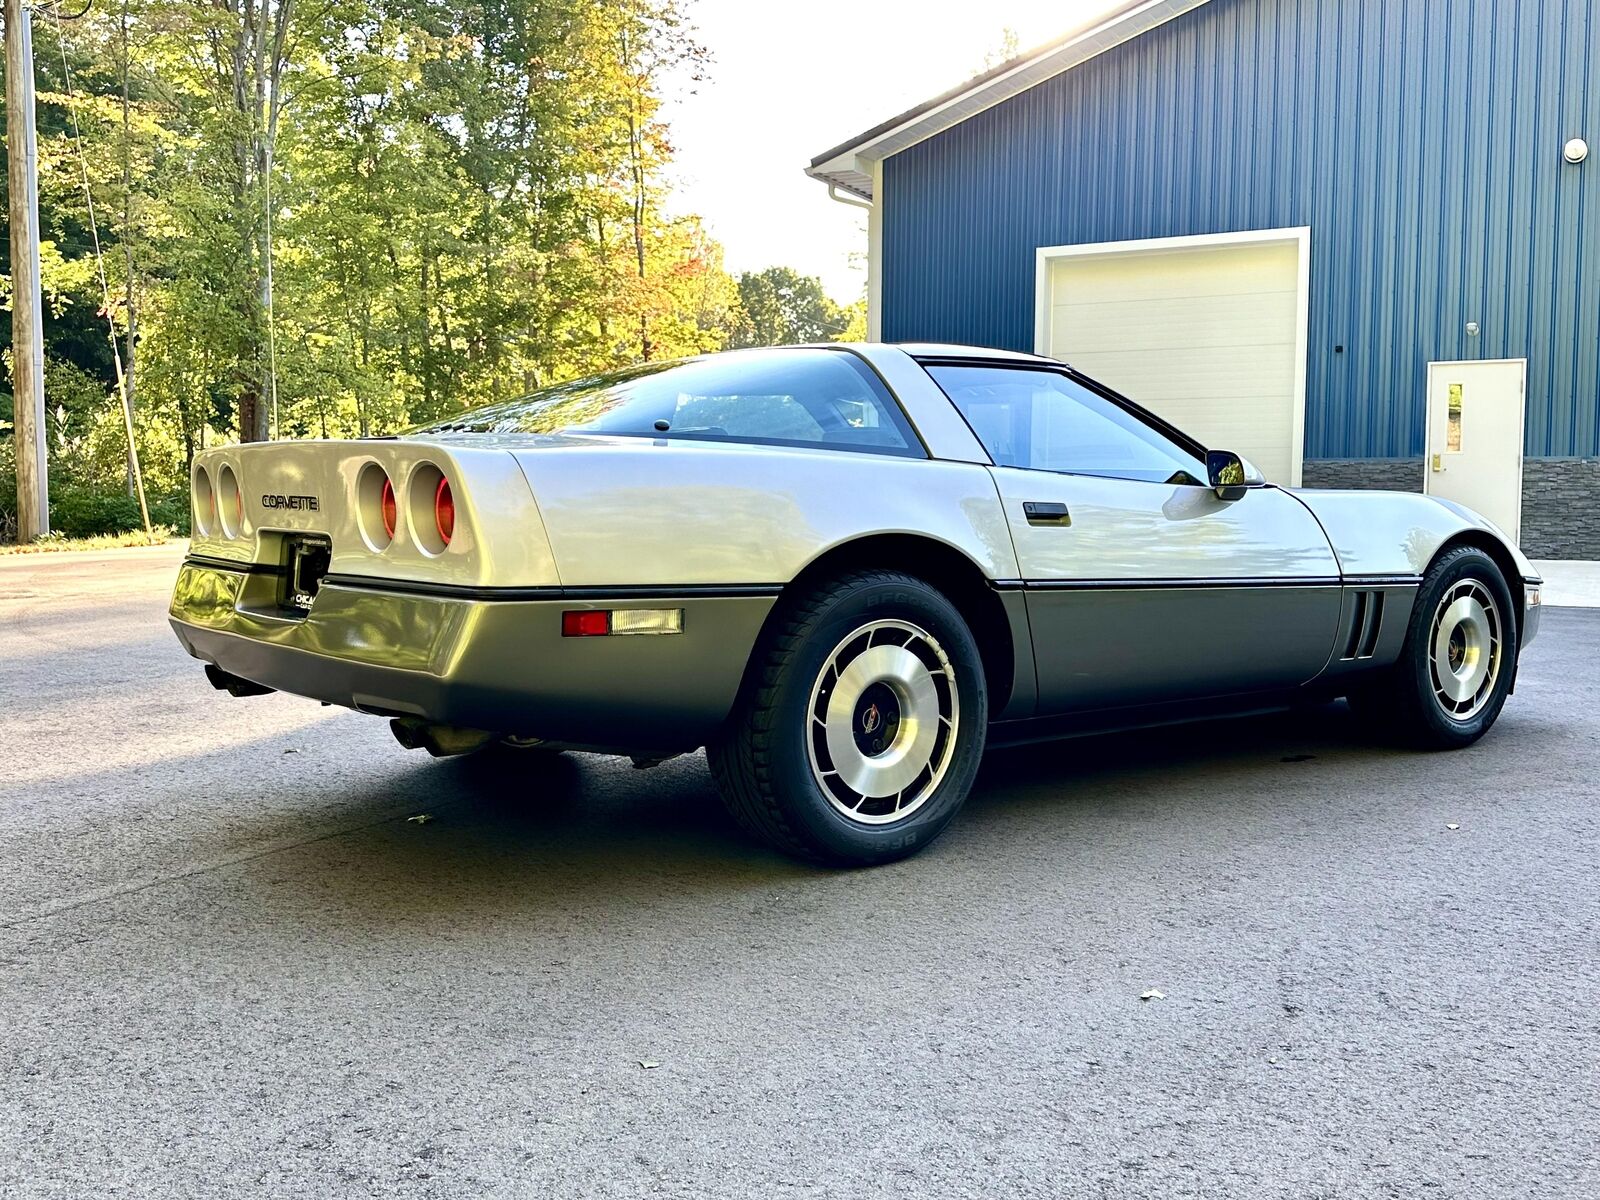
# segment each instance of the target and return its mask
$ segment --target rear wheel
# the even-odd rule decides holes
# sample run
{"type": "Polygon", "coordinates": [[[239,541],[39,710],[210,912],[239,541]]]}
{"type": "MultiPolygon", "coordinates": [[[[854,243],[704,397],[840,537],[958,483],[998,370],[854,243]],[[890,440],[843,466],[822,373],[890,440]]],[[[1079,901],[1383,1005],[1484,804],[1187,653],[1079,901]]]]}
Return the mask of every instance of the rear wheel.
{"type": "Polygon", "coordinates": [[[1433,565],[1421,585],[1399,660],[1384,677],[1350,698],[1353,707],[1377,728],[1423,748],[1449,749],[1469,745],[1486,733],[1500,714],[1514,678],[1519,636],[1510,592],[1499,566],[1481,549],[1462,547],[1446,553],[1433,565]]]}
{"type": "Polygon", "coordinates": [[[983,666],[972,634],[951,602],[926,583],[895,572],[864,572],[824,585],[788,607],[758,654],[726,735],[707,749],[723,801],[742,826],[779,849],[797,856],[841,865],[882,863],[907,856],[931,842],[956,814],[968,793],[982,753],[988,716],[983,666]]]}

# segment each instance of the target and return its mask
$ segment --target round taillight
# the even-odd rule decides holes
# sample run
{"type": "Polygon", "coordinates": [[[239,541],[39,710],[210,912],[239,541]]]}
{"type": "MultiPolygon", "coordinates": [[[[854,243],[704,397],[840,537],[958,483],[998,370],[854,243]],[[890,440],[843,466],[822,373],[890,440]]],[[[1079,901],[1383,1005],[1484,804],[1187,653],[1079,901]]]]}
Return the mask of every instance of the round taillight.
{"type": "Polygon", "coordinates": [[[215,522],[216,513],[215,494],[209,473],[204,466],[197,466],[194,473],[192,488],[192,502],[193,522],[198,535],[208,536],[215,522]]]}
{"type": "Polygon", "coordinates": [[[455,511],[452,491],[447,478],[441,477],[436,490],[434,508],[436,528],[442,541],[446,546],[450,545],[455,523],[455,511]]]}
{"type": "Polygon", "coordinates": [[[382,485],[380,502],[382,523],[385,531],[389,539],[393,540],[397,527],[397,517],[398,511],[397,502],[392,482],[386,475],[382,485]]]}
{"type": "Polygon", "coordinates": [[[216,488],[218,494],[213,497],[213,513],[219,516],[217,523],[223,536],[232,539],[242,534],[242,492],[234,467],[225,463],[218,473],[216,488]]]}
{"type": "Polygon", "coordinates": [[[357,525],[362,539],[368,549],[380,554],[394,542],[399,524],[397,492],[386,471],[378,462],[369,460],[362,465],[356,479],[355,512],[357,525]]]}
{"type": "Polygon", "coordinates": [[[424,461],[416,464],[396,490],[405,506],[404,522],[407,535],[412,545],[424,555],[433,556],[445,553],[449,548],[455,525],[455,510],[453,494],[442,470],[435,463],[424,461]]]}

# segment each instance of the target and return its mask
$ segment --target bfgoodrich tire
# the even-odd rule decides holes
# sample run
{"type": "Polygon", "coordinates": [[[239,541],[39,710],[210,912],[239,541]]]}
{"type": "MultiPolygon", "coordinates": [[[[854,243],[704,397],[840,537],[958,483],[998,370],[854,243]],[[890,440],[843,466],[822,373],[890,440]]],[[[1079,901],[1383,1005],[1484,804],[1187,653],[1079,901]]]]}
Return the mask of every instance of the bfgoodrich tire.
{"type": "Polygon", "coordinates": [[[1520,632],[1510,590],[1498,565],[1480,549],[1465,546],[1447,552],[1432,565],[1421,586],[1398,661],[1385,675],[1349,698],[1352,705],[1375,731],[1422,749],[1453,749],[1473,744],[1494,724],[1510,691],[1516,670],[1520,632]]]}
{"type": "Polygon", "coordinates": [[[955,816],[968,794],[983,751],[989,713],[983,665],[972,634],[951,602],[927,583],[896,571],[848,574],[788,603],[755,653],[743,692],[725,735],[708,747],[709,761],[724,802],[741,827],[787,854],[832,865],[872,865],[904,858],[930,844],[955,816]]]}

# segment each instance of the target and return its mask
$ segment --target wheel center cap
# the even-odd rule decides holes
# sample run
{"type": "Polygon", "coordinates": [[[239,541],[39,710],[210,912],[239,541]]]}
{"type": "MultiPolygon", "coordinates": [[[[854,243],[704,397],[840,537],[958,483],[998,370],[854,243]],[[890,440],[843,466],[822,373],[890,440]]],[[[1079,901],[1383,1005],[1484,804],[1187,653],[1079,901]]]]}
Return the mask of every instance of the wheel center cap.
{"type": "Polygon", "coordinates": [[[893,746],[901,720],[901,710],[899,700],[892,688],[880,682],[866,687],[857,701],[852,726],[852,733],[857,746],[864,756],[873,757],[884,753],[893,746]]]}
{"type": "Polygon", "coordinates": [[[867,707],[862,717],[862,728],[863,732],[870,735],[876,732],[882,726],[882,716],[878,706],[874,704],[867,707]]]}

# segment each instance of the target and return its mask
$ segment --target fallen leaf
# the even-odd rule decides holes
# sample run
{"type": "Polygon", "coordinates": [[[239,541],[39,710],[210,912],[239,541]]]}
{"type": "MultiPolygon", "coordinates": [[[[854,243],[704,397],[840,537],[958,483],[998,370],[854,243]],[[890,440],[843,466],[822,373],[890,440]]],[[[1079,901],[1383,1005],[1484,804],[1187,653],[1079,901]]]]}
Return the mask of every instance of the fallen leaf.
{"type": "Polygon", "coordinates": [[[639,1060],[639,1066],[643,1069],[648,1070],[657,1068],[661,1065],[659,1062],[651,1060],[639,1060]]]}
{"type": "Polygon", "coordinates": [[[1165,994],[1156,989],[1152,988],[1142,993],[1140,997],[1141,1001],[1160,1000],[1165,999],[1165,994]]]}
{"type": "Polygon", "coordinates": [[[1446,828],[1452,831],[1459,830],[1460,826],[1456,823],[1447,823],[1446,828]]]}
{"type": "Polygon", "coordinates": [[[282,754],[295,754],[300,752],[300,748],[285,748],[282,754]]]}
{"type": "Polygon", "coordinates": [[[407,818],[408,823],[423,824],[430,823],[433,819],[432,814],[418,814],[407,818]]]}

